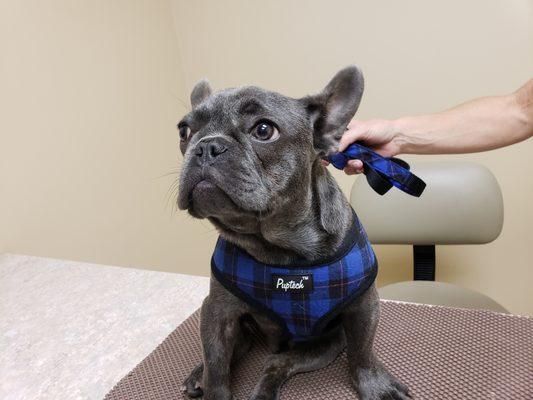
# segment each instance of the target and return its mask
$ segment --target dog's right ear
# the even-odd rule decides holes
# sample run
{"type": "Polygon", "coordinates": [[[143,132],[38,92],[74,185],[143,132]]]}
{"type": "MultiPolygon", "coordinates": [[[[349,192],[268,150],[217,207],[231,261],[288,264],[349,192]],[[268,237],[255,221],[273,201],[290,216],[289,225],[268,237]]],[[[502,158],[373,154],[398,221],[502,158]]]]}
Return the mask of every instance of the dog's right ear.
{"type": "Polygon", "coordinates": [[[202,102],[211,95],[212,91],[209,83],[207,79],[203,79],[197,83],[193,89],[191,93],[190,98],[192,108],[194,108],[202,102]]]}
{"type": "Polygon", "coordinates": [[[340,139],[344,133],[347,126],[357,110],[364,90],[364,80],[361,71],[355,66],[349,66],[338,72],[321,92],[315,95],[305,97],[300,101],[303,101],[313,127],[314,148],[319,156],[326,156],[337,150],[340,139]]]}

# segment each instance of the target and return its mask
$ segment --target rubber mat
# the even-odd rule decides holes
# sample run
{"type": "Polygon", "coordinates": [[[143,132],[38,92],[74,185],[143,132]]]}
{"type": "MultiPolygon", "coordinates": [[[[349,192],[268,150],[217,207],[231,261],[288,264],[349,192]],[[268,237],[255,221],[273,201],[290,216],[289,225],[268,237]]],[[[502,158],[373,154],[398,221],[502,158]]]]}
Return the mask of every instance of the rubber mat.
{"type": "MultiPolygon", "coordinates": [[[[533,318],[507,315],[488,311],[460,309],[387,301],[381,301],[382,311],[375,347],[376,353],[393,374],[409,387],[411,395],[416,399],[488,399],[533,400],[533,318]]],[[[106,395],[105,400],[176,399],[188,398],[179,390],[183,381],[202,358],[199,340],[199,312],[197,311],[167,337],[157,348],[129,373],[106,395]]],[[[281,400],[320,399],[358,399],[349,382],[347,358],[343,352],[334,362],[324,369],[295,376],[286,382],[281,393],[281,400]]],[[[259,377],[264,358],[267,354],[266,347],[259,341],[247,356],[234,367],[232,374],[232,390],[237,399],[247,399],[259,377]]]]}

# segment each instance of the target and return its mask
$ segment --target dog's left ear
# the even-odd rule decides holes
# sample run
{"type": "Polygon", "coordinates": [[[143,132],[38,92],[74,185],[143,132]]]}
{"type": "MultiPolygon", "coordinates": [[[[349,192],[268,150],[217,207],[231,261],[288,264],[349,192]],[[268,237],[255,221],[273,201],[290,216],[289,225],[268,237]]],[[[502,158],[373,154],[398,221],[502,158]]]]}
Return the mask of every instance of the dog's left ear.
{"type": "MultiPolygon", "coordinates": [[[[328,84],[321,93],[301,99],[306,107],[313,129],[313,139],[315,151],[320,158],[337,151],[339,142],[348,124],[354,115],[360,103],[364,88],[363,75],[357,67],[351,66],[338,72],[328,84]]],[[[331,234],[339,232],[343,229],[342,222],[350,219],[348,215],[343,215],[349,212],[350,207],[345,205],[346,200],[336,185],[334,179],[322,165],[319,160],[315,160],[313,168],[314,187],[320,214],[320,223],[324,230],[331,234]]]]}
{"type": "Polygon", "coordinates": [[[338,72],[323,90],[322,92],[316,95],[308,96],[302,99],[308,112],[311,121],[313,126],[314,142],[314,146],[318,155],[324,156],[336,151],[340,140],[348,124],[353,117],[358,108],[364,89],[364,80],[361,71],[355,66],[349,66],[338,72]]]}

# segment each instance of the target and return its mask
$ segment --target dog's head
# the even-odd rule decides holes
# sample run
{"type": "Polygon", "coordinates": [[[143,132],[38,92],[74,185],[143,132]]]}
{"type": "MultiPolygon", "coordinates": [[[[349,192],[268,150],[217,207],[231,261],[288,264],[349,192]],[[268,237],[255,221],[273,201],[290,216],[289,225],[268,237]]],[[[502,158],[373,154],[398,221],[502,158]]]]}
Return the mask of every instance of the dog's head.
{"type": "Polygon", "coordinates": [[[320,159],[336,150],[339,140],[357,109],[363,92],[363,76],[356,67],[349,67],[339,71],[320,94],[294,99],[256,87],[232,88],[213,93],[207,81],[198,82],[191,94],[192,111],[179,122],[180,148],[184,158],[180,179],[178,205],[180,209],[187,209],[192,216],[199,218],[209,218],[238,232],[246,233],[251,221],[284,210],[300,207],[312,202],[310,188],[315,175],[325,176],[326,181],[321,182],[318,196],[328,196],[327,187],[329,176],[320,163],[320,159]]]}

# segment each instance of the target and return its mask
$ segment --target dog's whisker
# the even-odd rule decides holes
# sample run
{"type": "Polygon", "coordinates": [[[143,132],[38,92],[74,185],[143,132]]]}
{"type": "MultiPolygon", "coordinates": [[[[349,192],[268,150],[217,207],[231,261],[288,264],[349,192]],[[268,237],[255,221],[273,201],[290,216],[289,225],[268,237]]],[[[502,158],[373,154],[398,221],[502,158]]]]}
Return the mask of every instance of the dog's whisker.
{"type": "Polygon", "coordinates": [[[154,179],[159,179],[164,178],[170,176],[178,175],[181,172],[178,170],[174,171],[170,171],[161,175],[156,176],[154,179]]]}

